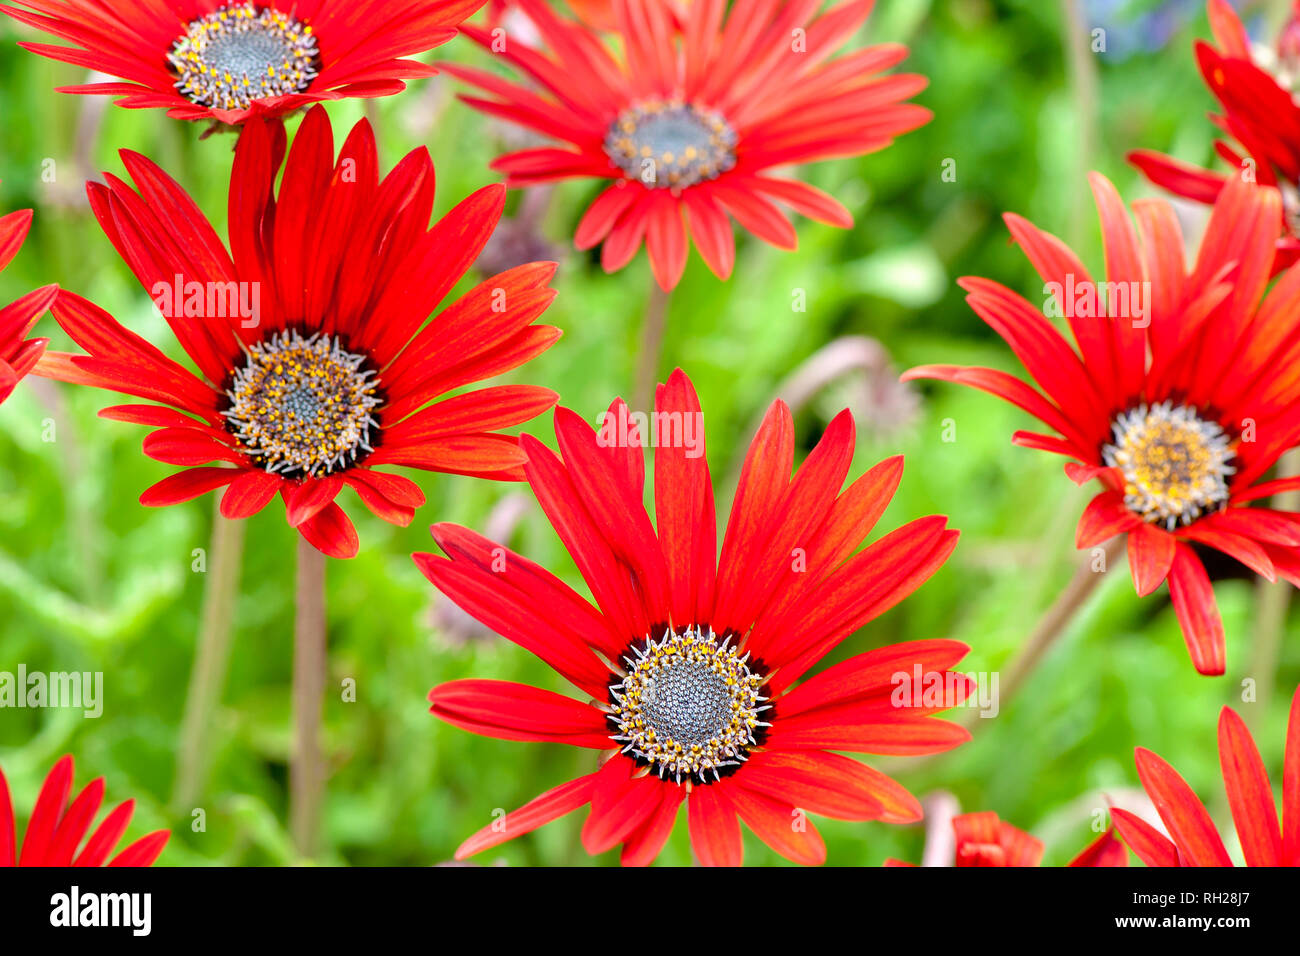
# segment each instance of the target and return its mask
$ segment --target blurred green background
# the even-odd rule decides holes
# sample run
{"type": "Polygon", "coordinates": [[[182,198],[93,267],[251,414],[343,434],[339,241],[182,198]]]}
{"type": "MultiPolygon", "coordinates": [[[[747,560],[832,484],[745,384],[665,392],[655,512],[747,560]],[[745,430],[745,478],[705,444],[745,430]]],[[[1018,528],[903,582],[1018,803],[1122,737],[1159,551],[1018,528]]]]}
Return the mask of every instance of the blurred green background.
{"type": "MultiPolygon", "coordinates": [[[[965,305],[953,280],[968,273],[994,277],[1037,302],[1042,285],[1008,237],[999,214],[1015,210],[1064,238],[1099,268],[1101,244],[1084,174],[1093,167],[1112,177],[1128,200],[1154,192],[1122,160],[1128,149],[1151,146],[1199,163],[1211,161],[1210,95],[1201,86],[1190,44],[1208,32],[1201,1],[882,0],[857,43],[903,40],[914,51],[904,67],[932,77],[920,99],[937,117],[881,154],[806,168],[800,175],[843,200],[858,220],[851,232],[797,220],[800,250],[784,254],[742,235],[733,279],[719,283],[694,254],[672,304],[660,378],[680,364],[700,391],[722,513],[755,420],[794,374],[830,342],[864,335],[884,347],[865,369],[838,376],[796,411],[804,453],[839,407],[852,406],[860,424],[855,476],[887,454],[906,455],[904,482],[876,535],[921,515],[944,512],[964,535],[951,561],[910,600],[841,645],[840,656],[901,640],[952,636],[973,647],[962,669],[991,672],[1004,664],[1074,572],[1073,524],[1093,490],[1074,488],[1054,456],[1011,446],[1009,436],[1029,418],[991,397],[953,386],[896,387],[898,370],[929,361],[1015,367],[1011,354],[965,305]],[[1107,51],[1067,53],[1103,28],[1107,51]],[[807,311],[790,310],[795,289],[806,290],[807,311]],[[955,161],[955,182],[940,176],[947,159],[955,161]],[[940,440],[949,418],[957,441],[940,440]]],[[[210,547],[212,497],[157,511],[138,506],[139,492],[173,470],[140,454],[144,429],[95,417],[115,396],[28,378],[0,414],[0,670],[104,671],[104,716],[94,721],[68,710],[0,710],[0,758],[22,821],[45,773],[62,752],[76,755],[78,785],[104,774],[110,801],[138,800],[130,837],[163,825],[175,831],[161,864],[282,864],[294,861],[285,823],[293,600],[293,536],[275,505],[248,522],[229,676],[211,731],[216,743],[202,833],[191,830],[191,807],[170,808],[178,737],[207,575],[191,571],[194,549],[210,547]]],[[[325,731],[330,767],[322,863],[424,865],[448,860],[461,840],[506,810],[593,766],[593,751],[479,738],[432,719],[424,697],[437,682],[471,676],[513,679],[565,692],[563,681],[526,653],[456,615],[419,574],[408,554],[431,547],[426,526],[437,519],[504,529],[512,546],[583,587],[526,488],[408,471],[429,496],[412,527],[397,530],[345,500],[362,536],[360,557],[328,567],[330,674],[325,731]],[[356,681],[356,702],[340,699],[346,678],[356,681]]],[[[1209,680],[1193,672],[1165,591],[1139,602],[1121,562],[1048,659],[995,719],[977,721],[974,742],[929,762],[873,759],[921,797],[947,790],[968,810],[990,809],[1048,841],[1047,862],[1063,863],[1087,842],[1104,793],[1126,802],[1138,785],[1131,750],[1146,745],[1172,762],[1227,824],[1214,740],[1218,708],[1235,705],[1253,727],[1274,780],[1279,781],[1286,706],[1300,676],[1295,601],[1276,665],[1253,652],[1262,592],[1237,566],[1213,566],[1228,636],[1228,676],[1209,680]],[[1241,702],[1245,678],[1258,681],[1258,703],[1241,702]]],[[[0,210],[36,208],[30,241],[0,280],[0,303],[50,281],[87,296],[176,355],[180,350],[89,214],[82,183],[99,169],[123,174],[116,147],[143,151],[179,179],[223,232],[233,136],[198,139],[203,128],[52,91],[85,73],[18,50],[14,23],[0,19],[0,210]]],[[[565,338],[511,379],[548,384],[589,421],[632,384],[649,269],[644,255],[611,277],[568,240],[595,186],[568,182],[531,207],[501,257],[529,247],[559,255],[558,298],[546,317],[565,338]]],[[[383,101],[330,105],[336,139],[368,110],[387,167],[420,143],[430,148],[438,171],[438,213],[494,178],[486,163],[519,138],[454,100],[455,82],[440,76],[383,101]]],[[[925,828],[817,820],[834,865],[877,865],[887,856],[920,861],[925,828]]],[[[578,842],[581,812],[476,858],[486,864],[615,864],[616,852],[592,861],[578,842]]],[[[1288,3],[1246,5],[1255,35],[1271,36],[1288,3]]],[[[659,862],[691,861],[683,819],[659,862]]],[[[486,59],[460,39],[425,58],[486,59]]],[[[748,863],[784,862],[746,833],[748,863]]],[[[1205,214],[1180,205],[1190,236],[1205,214]]],[[[69,348],[52,319],[39,330],[69,348]]],[[[528,429],[554,445],[546,421],[528,429]]]]}

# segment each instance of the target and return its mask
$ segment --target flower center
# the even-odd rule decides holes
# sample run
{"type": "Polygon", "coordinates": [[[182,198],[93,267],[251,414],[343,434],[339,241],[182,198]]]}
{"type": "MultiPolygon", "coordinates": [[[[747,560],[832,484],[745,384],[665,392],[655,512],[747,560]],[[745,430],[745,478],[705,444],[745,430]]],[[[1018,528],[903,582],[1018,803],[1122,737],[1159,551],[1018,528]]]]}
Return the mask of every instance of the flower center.
{"type": "Polygon", "coordinates": [[[623,659],[628,664],[628,675],[611,687],[611,722],[618,728],[612,738],[623,745],[623,752],[648,762],[661,776],[672,775],[679,784],[684,774],[703,784],[706,773],[719,780],[719,769],[744,762],[748,748],[756,744],[756,728],[770,726],[758,718],[769,706],[758,692],[764,678],[747,667],[748,653],[740,657],[726,639],[720,645],[712,633],[695,626],[681,633],[670,632],[623,659]]]}
{"type": "Polygon", "coordinates": [[[714,179],[734,166],[737,136],[720,114],[678,101],[649,101],[623,111],[606,132],[604,148],[611,161],[631,179],[637,180],[648,188],[683,188],[714,179]]]}
{"type": "Polygon", "coordinates": [[[267,471],[292,476],[319,476],[355,462],[372,450],[372,435],[379,425],[372,413],[381,402],[372,370],[361,371],[367,357],[342,350],[338,339],[319,334],[304,339],[297,331],[287,331],[249,348],[247,365],[235,372],[227,393],[231,406],[222,413],[245,453],[267,471]]]}
{"type": "Polygon", "coordinates": [[[303,92],[318,73],[319,49],[311,28],[283,11],[257,8],[251,1],[217,10],[189,23],[186,34],[175,41],[168,59],[177,78],[176,90],[196,104],[223,110],[248,109],[253,100],[303,92]]]}
{"type": "Polygon", "coordinates": [[[1118,416],[1113,425],[1114,443],[1104,446],[1102,453],[1106,465],[1120,469],[1125,481],[1125,505],[1145,521],[1163,524],[1170,531],[1222,506],[1230,498],[1226,479],[1236,471],[1232,464],[1235,459],[1230,437],[1218,423],[1200,418],[1194,408],[1165,401],[1151,406],[1141,405],[1118,416]]]}

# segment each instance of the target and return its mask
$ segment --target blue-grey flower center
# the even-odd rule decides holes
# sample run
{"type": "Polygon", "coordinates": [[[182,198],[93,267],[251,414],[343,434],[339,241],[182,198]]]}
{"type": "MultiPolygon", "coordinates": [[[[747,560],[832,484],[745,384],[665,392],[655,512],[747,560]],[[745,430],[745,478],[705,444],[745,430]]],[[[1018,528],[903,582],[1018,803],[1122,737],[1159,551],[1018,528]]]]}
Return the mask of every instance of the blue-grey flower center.
{"type": "Polygon", "coordinates": [[[248,2],[225,7],[189,23],[185,35],[176,40],[167,58],[176,77],[176,90],[183,96],[200,105],[223,110],[248,109],[252,101],[306,91],[319,71],[319,49],[310,26],[279,10],[259,8],[248,2]]]}
{"type": "Polygon", "coordinates": [[[607,131],[604,148],[612,163],[632,179],[649,188],[681,189],[714,179],[735,165],[736,134],[719,113],[678,101],[651,101],[639,104],[621,113],[607,131]]]}
{"type": "Polygon", "coordinates": [[[694,627],[678,633],[670,630],[624,658],[628,673],[610,688],[611,711],[609,718],[617,730],[610,736],[630,755],[648,763],[661,777],[670,776],[680,783],[683,777],[703,782],[707,776],[718,780],[720,769],[744,762],[749,748],[756,744],[756,729],[768,725],[758,717],[769,708],[759,691],[765,678],[749,668],[748,654],[739,655],[727,639],[720,642],[709,630],[694,627]]]}

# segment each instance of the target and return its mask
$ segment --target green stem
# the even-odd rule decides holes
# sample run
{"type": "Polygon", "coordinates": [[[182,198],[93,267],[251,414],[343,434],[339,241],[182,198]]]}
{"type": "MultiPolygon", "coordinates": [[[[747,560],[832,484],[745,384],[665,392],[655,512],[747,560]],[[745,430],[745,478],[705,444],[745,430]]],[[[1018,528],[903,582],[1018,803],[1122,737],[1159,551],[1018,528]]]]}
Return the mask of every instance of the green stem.
{"type": "Polygon", "coordinates": [[[670,293],[662,289],[652,277],[642,329],[642,339],[636,362],[635,388],[631,405],[631,411],[651,412],[652,408],[670,301],[670,293]]]}
{"type": "Polygon", "coordinates": [[[1104,574],[1123,551],[1127,536],[1120,535],[1111,539],[1104,547],[1104,566],[1102,571],[1094,570],[1091,555],[1082,563],[1065,589],[1040,619],[1033,631],[1005,669],[1005,676],[1001,682],[999,707],[1004,706],[1034,670],[1054,643],[1063,635],[1103,578],[1104,574]]]}
{"type": "Polygon", "coordinates": [[[325,604],[325,556],[299,535],[297,557],[293,677],[294,738],[290,764],[290,828],[296,849],[302,857],[311,858],[317,853],[325,774],[320,737],[327,663],[325,604]]]}
{"type": "Polygon", "coordinates": [[[218,501],[213,522],[198,641],[182,721],[172,804],[179,813],[190,809],[203,793],[211,763],[214,718],[224,687],[229,665],[233,619],[237,601],[244,540],[244,522],[221,517],[218,501]]]}

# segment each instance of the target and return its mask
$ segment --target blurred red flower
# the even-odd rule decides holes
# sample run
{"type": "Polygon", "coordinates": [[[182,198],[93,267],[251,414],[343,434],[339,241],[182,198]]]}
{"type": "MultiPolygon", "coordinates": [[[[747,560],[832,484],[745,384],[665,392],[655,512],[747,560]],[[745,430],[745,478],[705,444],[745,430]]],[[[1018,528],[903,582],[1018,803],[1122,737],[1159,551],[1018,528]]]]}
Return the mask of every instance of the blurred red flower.
{"type": "MultiPolygon", "coordinates": [[[[959,815],[953,819],[956,847],[954,866],[962,867],[1038,867],[1045,850],[1043,843],[1028,833],[1000,820],[995,812],[985,811],[959,815]]],[[[1128,859],[1126,848],[1115,837],[1113,829],[1109,828],[1068,863],[1069,867],[1127,867],[1128,859]]],[[[885,866],[911,866],[915,865],[891,859],[886,861],[885,866]]]]}
{"type": "Polygon", "coordinates": [[[1262,51],[1253,50],[1242,23],[1227,0],[1208,0],[1207,10],[1215,43],[1195,42],[1197,62],[1207,85],[1225,113],[1211,119],[1234,143],[1219,139],[1214,146],[1219,155],[1235,168],[1230,174],[1218,173],[1149,149],[1130,152],[1128,159],[1155,184],[1191,200],[1212,205],[1228,178],[1241,178],[1280,188],[1284,200],[1278,222],[1278,269],[1300,258],[1300,139],[1300,107],[1290,80],[1284,85],[1283,76],[1300,81],[1300,0],[1296,2],[1292,19],[1281,33],[1275,63],[1261,61],[1262,51]]]}
{"type": "Polygon", "coordinates": [[[493,98],[461,97],[479,109],[562,142],[566,146],[525,149],[502,156],[492,166],[506,173],[508,186],[524,186],[573,177],[613,181],[590,206],[576,229],[575,246],[585,250],[603,242],[602,265],[610,273],[625,266],[645,241],[655,278],[663,289],[675,287],[683,272],[691,239],[713,273],[727,279],[734,263],[734,241],[728,213],[753,234],[785,250],[796,247],[796,233],[776,201],[816,220],[848,229],[853,217],[837,200],[801,181],[769,175],[772,168],[873,152],[930,120],[930,111],[905,101],[927,85],[922,75],[879,75],[905,58],[908,49],[898,43],[872,46],[832,60],[834,53],[867,19],[873,0],[845,0],[818,16],[819,0],[700,0],[680,10],[659,0],[611,0],[622,55],[612,54],[602,34],[586,24],[561,17],[540,0],[519,0],[518,5],[536,25],[549,50],[535,50],[521,41],[467,25],[465,33],[531,78],[542,92],[473,67],[445,62],[440,67],[484,90],[493,98]]]}
{"type": "Polygon", "coordinates": [[[1300,441],[1300,268],[1291,268],[1267,295],[1280,203],[1277,191],[1232,180],[1219,196],[1191,273],[1184,266],[1183,238],[1173,210],[1166,201],[1135,201],[1136,233],[1115,187],[1096,173],[1091,182],[1101,216],[1108,282],[1098,285],[1067,245],[1013,213],[1005,216],[1009,229],[1045,283],[1046,309],[1068,318],[1077,353],[1038,307],[994,281],[972,277],[961,280],[969,304],[1010,346],[1038,387],[998,370],[933,364],[908,371],[903,379],[937,378],[986,390],[1039,418],[1055,434],[1016,432],[1014,443],[1072,458],[1065,471],[1079,485],[1096,477],[1105,488],[1088,505],[1077,526],[1076,545],[1088,549],[1123,532],[1137,594],[1147,596],[1166,580],[1194,665],[1203,674],[1223,674],[1225,665],[1224,631],[1208,576],[1191,544],[1218,549],[1270,580],[1280,577],[1300,585],[1300,515],[1258,506],[1259,500],[1300,484],[1300,478],[1262,480],[1283,453],[1300,441]]]}

